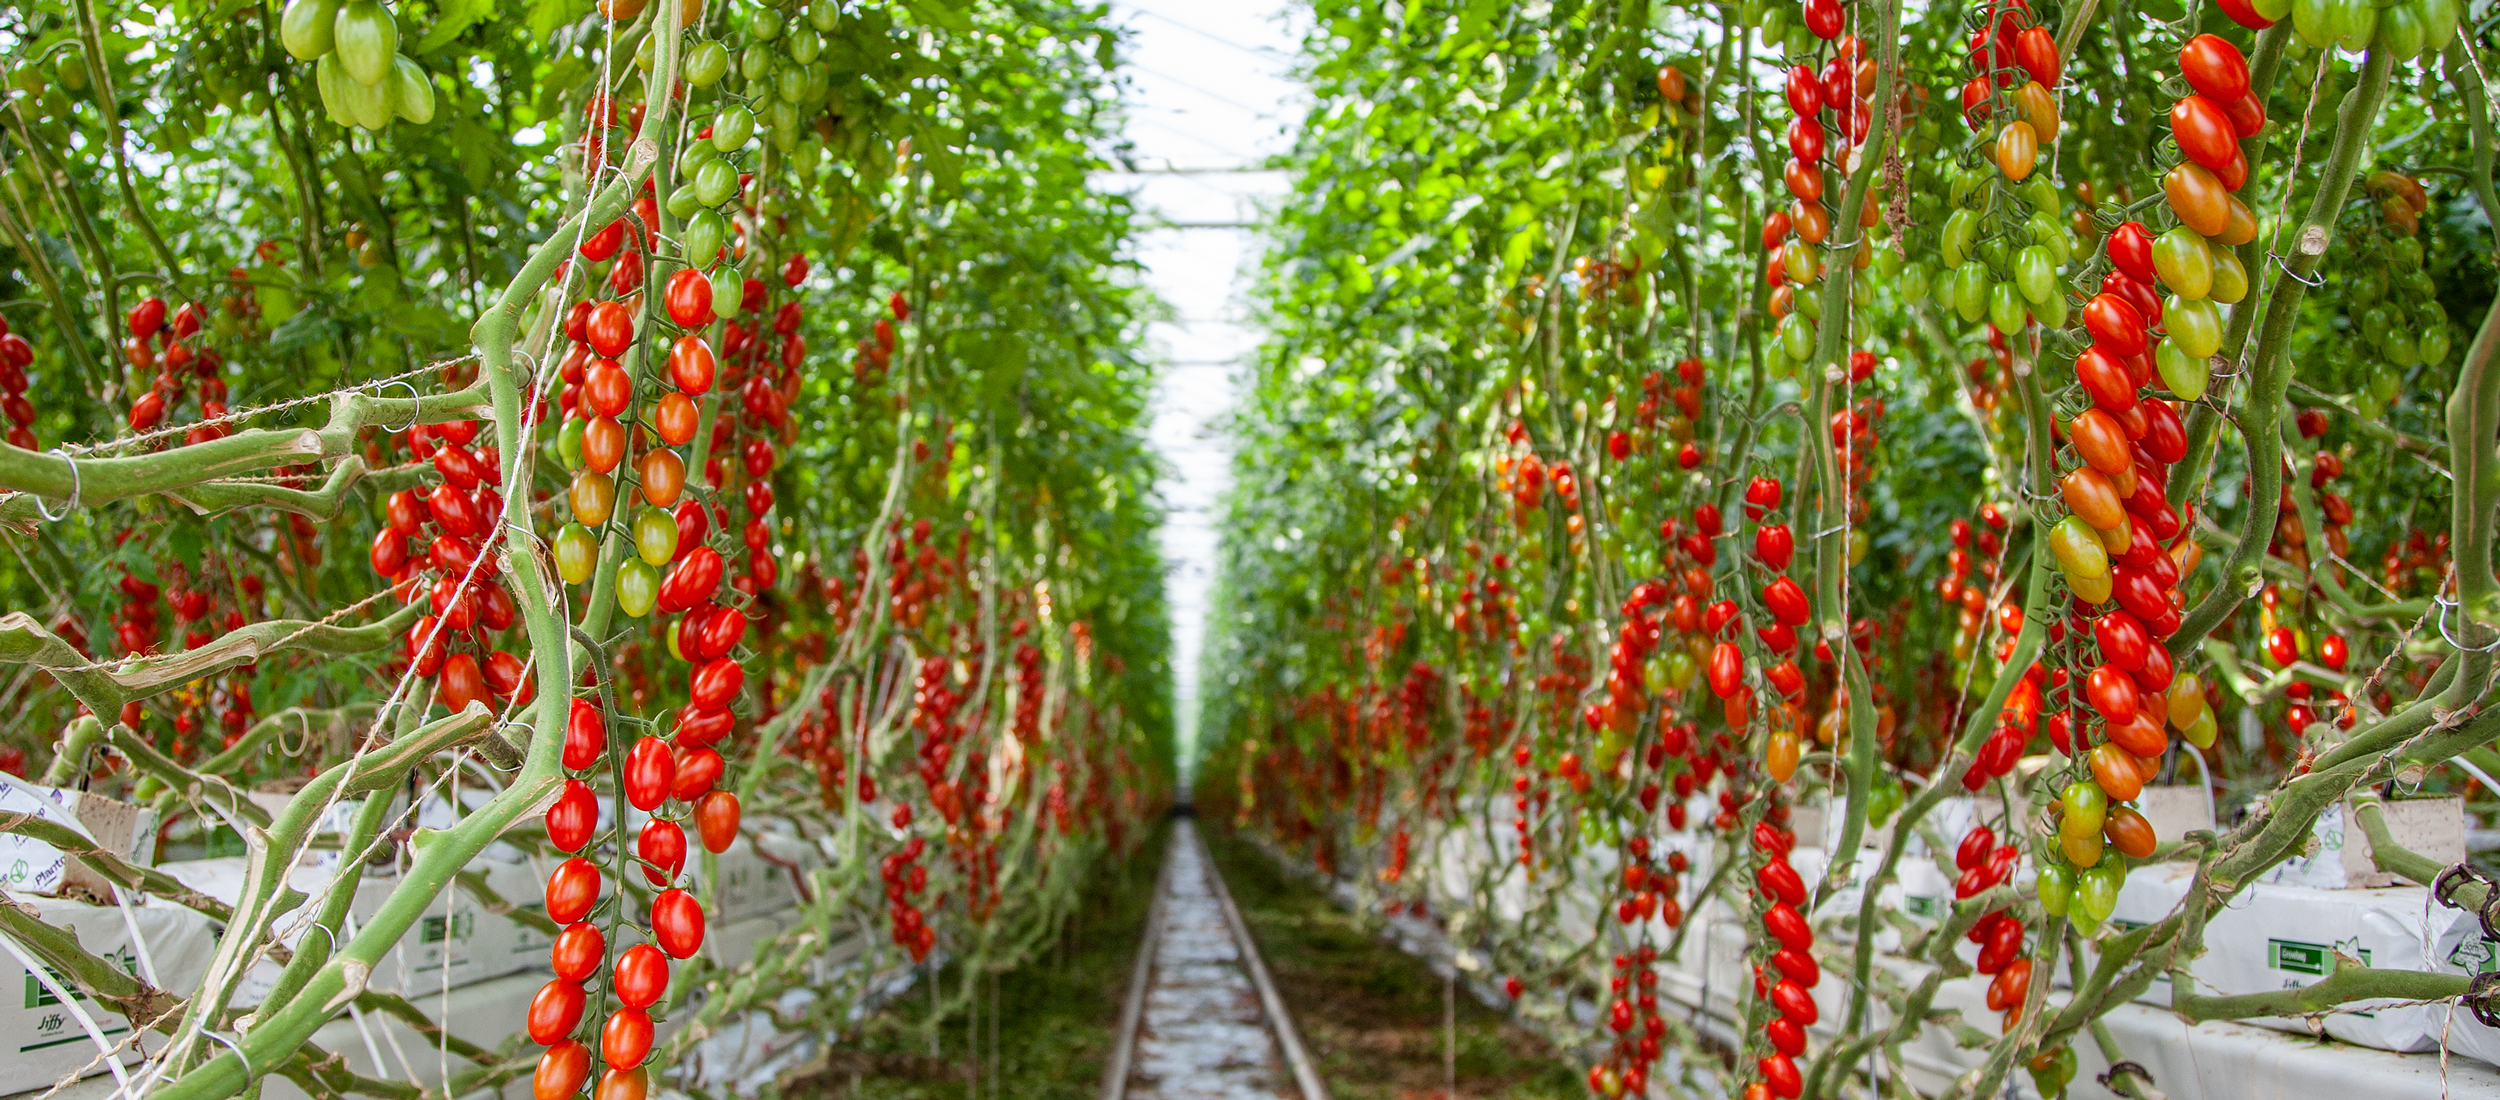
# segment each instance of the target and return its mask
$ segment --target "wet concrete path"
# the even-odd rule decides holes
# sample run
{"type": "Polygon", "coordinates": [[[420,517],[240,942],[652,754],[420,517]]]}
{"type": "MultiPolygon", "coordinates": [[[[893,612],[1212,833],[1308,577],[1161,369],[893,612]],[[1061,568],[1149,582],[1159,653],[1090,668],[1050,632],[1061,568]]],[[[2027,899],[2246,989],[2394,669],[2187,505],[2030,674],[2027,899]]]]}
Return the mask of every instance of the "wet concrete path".
{"type": "Polygon", "coordinates": [[[1252,948],[1246,953],[1239,938],[1247,934],[1233,914],[1192,821],[1182,817],[1173,828],[1157,910],[1149,925],[1151,958],[1141,986],[1133,990],[1134,1045],[1122,1089],[1105,1089],[1108,1100],[1326,1100],[1287,1021],[1273,1029],[1270,1020],[1283,1014],[1252,948]]]}

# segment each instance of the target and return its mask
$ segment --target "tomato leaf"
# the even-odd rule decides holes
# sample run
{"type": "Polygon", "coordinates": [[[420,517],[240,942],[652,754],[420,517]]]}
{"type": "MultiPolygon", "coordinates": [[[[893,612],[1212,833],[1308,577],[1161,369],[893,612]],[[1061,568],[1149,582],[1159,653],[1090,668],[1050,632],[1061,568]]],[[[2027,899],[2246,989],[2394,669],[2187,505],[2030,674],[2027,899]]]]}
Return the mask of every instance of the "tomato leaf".
{"type": "Polygon", "coordinates": [[[494,10],[490,0],[442,0],[438,19],[413,48],[413,52],[421,55],[433,52],[450,44],[467,29],[494,10]]]}

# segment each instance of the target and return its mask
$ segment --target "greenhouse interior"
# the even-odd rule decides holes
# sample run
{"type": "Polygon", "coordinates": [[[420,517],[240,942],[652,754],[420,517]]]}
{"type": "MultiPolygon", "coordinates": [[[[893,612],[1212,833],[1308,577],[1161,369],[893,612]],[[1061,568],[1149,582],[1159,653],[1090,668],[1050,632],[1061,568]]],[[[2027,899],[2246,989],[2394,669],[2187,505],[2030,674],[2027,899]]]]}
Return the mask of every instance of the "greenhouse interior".
{"type": "Polygon", "coordinates": [[[2500,0],[515,0],[11,0],[0,12],[0,967],[0,1100],[2055,1100],[2500,1099],[2500,0]]]}

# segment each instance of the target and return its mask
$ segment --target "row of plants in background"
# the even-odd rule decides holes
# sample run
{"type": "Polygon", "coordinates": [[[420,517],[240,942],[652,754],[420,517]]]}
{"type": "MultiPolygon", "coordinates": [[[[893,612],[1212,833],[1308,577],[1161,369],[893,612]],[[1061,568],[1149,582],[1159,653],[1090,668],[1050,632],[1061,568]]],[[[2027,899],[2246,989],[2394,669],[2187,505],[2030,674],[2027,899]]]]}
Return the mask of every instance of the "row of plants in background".
{"type": "MultiPolygon", "coordinates": [[[[2494,627],[2494,307],[2492,21],[2453,4],[2177,4],[2162,0],[1988,0],[1914,10],[1882,0],[1561,3],[1516,9],[1424,0],[1398,8],[1322,3],[1305,50],[1317,102],[1301,128],[1264,292],[1276,329],[1253,371],[1224,532],[1198,798],[1400,912],[1434,915],[1522,1012],[1577,1040],[1595,1093],[1637,1096],[1671,1065],[1685,1089],[1782,1099],[1895,1085],[1944,981],[1979,973],[1994,1017],[1959,1029],[1977,1053],[1956,1094],[1993,1096],[2018,1071],[2052,1096],[2074,1079],[2079,1042],[2126,1060],[2101,1019],[2152,981],[2189,972],[2211,912],[2302,847],[2330,806],[2389,779],[2493,809],[2465,765],[2494,762],[2486,706],[2494,627]],[[1708,1043],[1658,987],[1666,962],[1702,952],[1685,918],[1709,905],[1740,914],[1747,946],[1740,1051],[1708,1043]],[[1918,836],[1959,876],[1937,923],[1904,922],[1877,901],[1918,836]],[[2152,924],[2110,922],[2130,870],[2162,861],[2194,868],[2193,900],[2152,924]],[[2160,839],[2135,803],[2150,783],[2205,785],[2220,806],[2220,832],[2160,839]],[[1875,980],[1878,931],[1936,969],[1925,981],[1875,980]],[[1980,807],[1956,836],[1935,833],[1947,804],[1980,807]]],[[[2366,996],[2464,997],[2465,976],[2379,969],[2305,995],[2303,1012],[2366,996]]],[[[2179,979],[2173,1007],[2196,1019],[2292,1012],[2291,993],[2211,998],[2179,979]]]]}
{"type": "MultiPolygon", "coordinates": [[[[65,0],[0,15],[0,326],[1,500],[8,770],[155,806],[167,856],[237,853],[284,868],[318,846],[399,873],[387,902],[347,926],[355,874],[304,900],[273,875],[246,882],[198,989],[149,990],[69,937],[8,930],[87,995],[130,1010],[158,1096],[232,1096],[274,1073],[317,1095],[411,1095],[411,1085],[362,1077],[309,1040],[353,1003],[374,1007],[366,977],[491,841],[538,852],[548,874],[539,916],[554,944],[523,1034],[474,1041],[417,996],[383,1001],[461,1057],[444,1096],[529,1078],[538,1099],[638,1100],[660,1087],[706,1029],[778,1005],[781,1026],[840,1035],[877,975],[945,955],[970,974],[1016,966],[1067,917],[1088,863],[1132,845],[1170,776],[1162,614],[1137,340],[1144,300],[1123,276],[1129,210],[1087,186],[1103,140],[1113,31],[1081,6],[820,0],[549,0],[508,10],[450,0],[103,5],[65,0]],[[798,919],[748,960],[704,950],[720,852],[768,832],[800,844],[798,919]],[[234,1008],[237,984],[299,902],[326,935],[300,937],[257,1011],[234,1008]],[[274,814],[239,796],[245,789],[292,793],[274,814]],[[864,958],[843,962],[859,929],[878,932],[864,958]]],[[[166,876],[103,866],[126,887],[203,905],[166,876]]]]}

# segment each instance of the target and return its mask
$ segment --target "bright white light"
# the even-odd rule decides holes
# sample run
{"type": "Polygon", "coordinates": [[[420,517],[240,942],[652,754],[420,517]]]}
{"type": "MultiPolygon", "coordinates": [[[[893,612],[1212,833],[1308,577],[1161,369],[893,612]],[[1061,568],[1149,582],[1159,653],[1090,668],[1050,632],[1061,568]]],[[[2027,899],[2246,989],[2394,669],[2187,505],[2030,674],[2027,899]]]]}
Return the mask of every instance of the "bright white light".
{"type": "Polygon", "coordinates": [[[1150,325],[1148,351],[1158,370],[1150,443],[1170,467],[1161,491],[1168,512],[1160,535],[1173,637],[1174,692],[1184,784],[1191,779],[1197,733],[1199,665],[1215,557],[1214,511],[1229,478],[1230,445],[1220,425],[1234,405],[1233,381],[1261,336],[1245,323],[1244,301],[1258,256],[1258,234],[1244,227],[1263,221],[1262,205],[1285,189],[1284,173],[1252,170],[1285,151],[1309,99],[1288,71],[1307,17],[1277,0],[1211,4],[1198,0],[1112,0],[1114,19],[1128,31],[1122,54],[1128,118],[1121,155],[1138,171],[1106,173],[1097,184],[1130,192],[1148,218],[1161,224],[1143,233],[1137,246],[1147,285],[1172,309],[1169,319],[1150,325]]]}

